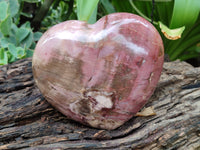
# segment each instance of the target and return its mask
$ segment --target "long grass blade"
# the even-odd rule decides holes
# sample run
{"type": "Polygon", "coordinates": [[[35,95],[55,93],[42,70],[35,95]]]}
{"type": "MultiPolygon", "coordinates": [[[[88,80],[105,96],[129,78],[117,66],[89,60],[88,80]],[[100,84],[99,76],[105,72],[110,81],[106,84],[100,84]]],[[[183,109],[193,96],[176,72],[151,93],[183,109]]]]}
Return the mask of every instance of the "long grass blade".
{"type": "Polygon", "coordinates": [[[94,24],[96,22],[97,18],[97,13],[98,7],[96,6],[93,12],[88,21],[89,24],[94,24]]]}
{"type": "Polygon", "coordinates": [[[84,21],[88,21],[92,14],[94,12],[99,1],[100,0],[77,0],[77,8],[78,20],[84,21]]]}
{"type": "Polygon", "coordinates": [[[200,10],[200,0],[175,0],[174,3],[173,13],[171,22],[170,27],[171,28],[175,28],[179,27],[184,26],[188,27],[194,24],[196,21],[198,17],[200,10]]]}
{"type": "Polygon", "coordinates": [[[189,39],[183,43],[182,44],[182,45],[178,47],[179,48],[175,50],[171,56],[170,59],[173,60],[177,59],[178,57],[179,56],[185,51],[189,48],[196,44],[200,42],[200,34],[197,35],[189,39]]]}
{"type": "Polygon", "coordinates": [[[109,0],[100,0],[100,1],[104,7],[108,15],[109,14],[110,14],[115,12],[115,8],[113,6],[110,2],[109,0]]]}
{"type": "Polygon", "coordinates": [[[119,12],[127,12],[134,13],[132,8],[128,0],[112,0],[112,4],[118,13],[119,12]]]}
{"type": "MultiPolygon", "coordinates": [[[[199,34],[200,34],[200,20],[198,20],[198,22],[197,22],[190,28],[185,30],[183,34],[182,38],[176,41],[169,41],[165,48],[167,53],[171,56],[174,52],[175,51],[177,51],[180,46],[184,43],[186,42],[193,37],[199,34]]],[[[200,19],[200,17],[198,18],[200,19]]]]}
{"type": "Polygon", "coordinates": [[[159,16],[158,17],[158,19],[156,19],[160,21],[169,27],[172,15],[172,13],[174,2],[172,1],[168,2],[162,3],[156,3],[155,7],[156,11],[156,12],[155,16],[159,16]]]}

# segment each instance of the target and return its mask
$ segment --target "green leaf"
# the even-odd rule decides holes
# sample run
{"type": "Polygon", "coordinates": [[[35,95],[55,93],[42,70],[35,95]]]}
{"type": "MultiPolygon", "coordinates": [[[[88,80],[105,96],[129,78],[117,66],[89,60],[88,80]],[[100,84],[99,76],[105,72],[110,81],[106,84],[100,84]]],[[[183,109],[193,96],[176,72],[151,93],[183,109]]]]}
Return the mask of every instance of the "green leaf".
{"type": "Polygon", "coordinates": [[[85,1],[81,0],[77,0],[77,10],[78,20],[84,21],[88,21],[95,9],[96,8],[99,1],[100,0],[83,0],[85,1]]]}
{"type": "Polygon", "coordinates": [[[26,57],[32,57],[34,52],[35,51],[29,49],[27,50],[26,51],[26,57]]]}
{"type": "Polygon", "coordinates": [[[29,21],[26,22],[20,27],[29,28],[31,29],[31,26],[29,21]]]}
{"type": "Polygon", "coordinates": [[[156,3],[154,12],[156,12],[154,15],[155,20],[159,20],[160,21],[166,25],[169,26],[170,24],[171,19],[173,10],[174,2],[172,1],[170,2],[160,3],[156,3]]]}
{"type": "Polygon", "coordinates": [[[34,43],[33,41],[31,45],[29,48],[30,49],[35,49],[36,45],[35,41],[34,43]]]}
{"type": "Polygon", "coordinates": [[[42,35],[42,32],[35,32],[33,36],[34,36],[34,41],[38,41],[42,35]]]}
{"type": "Polygon", "coordinates": [[[200,42],[198,46],[198,43],[197,46],[195,46],[194,50],[199,53],[200,53],[200,42]]]}
{"type": "Polygon", "coordinates": [[[9,51],[5,51],[7,52],[8,59],[8,63],[12,63],[12,62],[16,61],[16,59],[9,51]]]}
{"type": "Polygon", "coordinates": [[[33,16],[33,15],[28,13],[20,12],[20,15],[24,16],[28,18],[32,18],[33,16]]]}
{"type": "Polygon", "coordinates": [[[31,32],[30,29],[29,29],[22,27],[18,29],[16,33],[16,39],[18,44],[26,38],[29,34],[31,32]]]}
{"type": "Polygon", "coordinates": [[[18,26],[17,28],[16,24],[13,23],[11,26],[12,31],[14,35],[15,35],[18,29],[18,26]]]}
{"type": "Polygon", "coordinates": [[[199,56],[199,54],[184,54],[186,55],[179,56],[179,59],[182,61],[184,61],[188,59],[194,58],[198,58],[199,56]]]}
{"type": "Polygon", "coordinates": [[[15,37],[13,36],[12,36],[8,37],[9,38],[4,37],[0,39],[0,43],[1,47],[6,48],[7,48],[9,43],[14,44],[15,46],[16,42],[15,37]]]}
{"type": "Polygon", "coordinates": [[[16,45],[10,44],[8,44],[8,50],[16,59],[17,57],[17,50],[15,46],[16,45]]]}
{"type": "Polygon", "coordinates": [[[17,57],[18,59],[22,59],[26,57],[26,53],[25,49],[24,49],[21,47],[17,47],[17,57]]]}
{"type": "Polygon", "coordinates": [[[96,7],[93,12],[88,21],[89,24],[94,24],[96,22],[97,18],[97,7],[96,7]]]}
{"type": "Polygon", "coordinates": [[[0,39],[0,44],[2,48],[7,48],[8,46],[9,41],[5,38],[1,38],[3,39],[0,39]]]}
{"type": "Polygon", "coordinates": [[[116,12],[114,7],[113,6],[110,2],[109,0],[100,0],[100,1],[104,7],[108,15],[109,14],[116,12]]]}
{"type": "Polygon", "coordinates": [[[25,48],[29,48],[32,44],[33,40],[34,41],[33,37],[33,33],[31,32],[30,31],[28,35],[24,40],[23,39],[20,43],[23,48],[27,47],[25,48]]]}
{"type": "Polygon", "coordinates": [[[130,4],[129,0],[112,0],[112,3],[114,7],[117,11],[118,12],[128,12],[133,13],[133,9],[131,5],[130,4]]]}
{"type": "Polygon", "coordinates": [[[7,53],[2,47],[0,50],[0,65],[4,65],[8,63],[8,58],[7,53]]]}
{"type": "Polygon", "coordinates": [[[42,0],[22,0],[22,1],[30,3],[37,3],[41,1],[42,0]]]}
{"type": "MultiPolygon", "coordinates": [[[[173,0],[155,0],[155,2],[168,2],[173,0]]],[[[152,3],[152,0],[136,0],[139,1],[151,1],[152,3]]]]}
{"type": "Polygon", "coordinates": [[[8,36],[11,32],[12,19],[10,15],[8,15],[0,24],[0,28],[1,32],[5,35],[3,36],[8,36]]]}
{"type": "Polygon", "coordinates": [[[7,1],[9,2],[10,9],[9,10],[12,17],[13,17],[18,13],[19,9],[19,5],[18,0],[11,0],[7,1]]]}
{"type": "Polygon", "coordinates": [[[185,30],[185,26],[181,27],[182,28],[170,29],[161,22],[157,22],[159,23],[159,28],[160,26],[161,31],[165,36],[167,38],[171,40],[176,40],[180,38],[181,38],[181,36],[184,30],[185,30]]]}
{"type": "Polygon", "coordinates": [[[196,21],[198,17],[200,10],[200,0],[175,0],[174,2],[174,6],[173,13],[171,21],[170,28],[175,28],[183,26],[189,26],[193,25],[196,21]]]}
{"type": "Polygon", "coordinates": [[[177,59],[182,53],[191,47],[199,42],[200,42],[200,34],[198,34],[194,36],[193,37],[186,40],[182,42],[180,46],[176,48],[174,52],[171,54],[170,59],[173,60],[177,59]]]}
{"type": "Polygon", "coordinates": [[[7,2],[6,1],[2,1],[1,3],[0,1],[0,21],[4,20],[8,14],[8,8],[9,6],[7,2]]]}
{"type": "Polygon", "coordinates": [[[8,36],[10,37],[6,38],[8,42],[13,44],[16,45],[17,43],[15,36],[16,35],[11,35],[13,36],[8,36]]]}
{"type": "Polygon", "coordinates": [[[190,28],[185,30],[182,36],[182,38],[176,41],[171,41],[165,46],[166,50],[166,51],[169,55],[171,60],[179,59],[180,54],[181,55],[191,47],[195,45],[200,42],[200,38],[199,36],[200,30],[199,26],[200,28],[200,19],[198,19],[197,23],[190,28]]]}

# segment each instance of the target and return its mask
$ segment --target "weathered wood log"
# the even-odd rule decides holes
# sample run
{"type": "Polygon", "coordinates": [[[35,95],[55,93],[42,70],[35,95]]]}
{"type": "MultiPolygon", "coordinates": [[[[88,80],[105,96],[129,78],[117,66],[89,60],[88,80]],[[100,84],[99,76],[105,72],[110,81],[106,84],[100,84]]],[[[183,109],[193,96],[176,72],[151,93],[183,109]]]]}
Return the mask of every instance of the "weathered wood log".
{"type": "Polygon", "coordinates": [[[38,149],[46,150],[53,149],[121,149],[143,149],[147,150],[152,149],[154,150],[159,149],[200,149],[200,68],[195,68],[184,62],[168,62],[164,63],[163,72],[156,90],[154,94],[146,105],[145,107],[154,107],[156,114],[155,116],[143,117],[134,117],[122,126],[112,131],[102,130],[96,129],[82,125],[74,121],[68,119],[63,115],[54,109],[42,96],[40,92],[34,83],[31,66],[31,58],[25,59],[9,65],[0,66],[0,150],[15,149],[29,149],[33,150],[38,149]]]}

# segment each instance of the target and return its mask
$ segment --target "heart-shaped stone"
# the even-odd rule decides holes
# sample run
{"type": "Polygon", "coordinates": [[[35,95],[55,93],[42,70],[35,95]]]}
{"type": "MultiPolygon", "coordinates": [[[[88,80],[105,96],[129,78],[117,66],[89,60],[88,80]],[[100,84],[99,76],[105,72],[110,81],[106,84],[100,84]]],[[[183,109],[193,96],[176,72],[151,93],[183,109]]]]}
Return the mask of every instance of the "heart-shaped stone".
{"type": "Polygon", "coordinates": [[[73,20],[61,23],[54,26],[45,33],[39,41],[36,47],[33,58],[33,70],[35,81],[40,90],[49,103],[50,103],[61,112],[68,117],[72,119],[96,128],[109,129],[114,129],[118,127],[128,120],[143,107],[152,94],[158,81],[162,70],[164,54],[164,50],[162,40],[154,26],[144,19],[136,15],[128,13],[114,13],[104,17],[94,24],[87,24],[86,22],[73,20]]]}

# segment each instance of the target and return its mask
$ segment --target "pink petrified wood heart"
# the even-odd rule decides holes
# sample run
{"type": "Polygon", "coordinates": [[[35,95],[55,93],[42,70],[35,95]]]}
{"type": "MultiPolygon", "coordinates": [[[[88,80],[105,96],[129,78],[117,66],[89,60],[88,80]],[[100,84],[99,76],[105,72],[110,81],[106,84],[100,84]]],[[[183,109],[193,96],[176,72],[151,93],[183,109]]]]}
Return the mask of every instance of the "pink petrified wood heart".
{"type": "Polygon", "coordinates": [[[102,18],[96,23],[91,25],[81,21],[68,21],[55,25],[44,34],[39,41],[36,47],[33,58],[33,70],[35,81],[40,90],[49,103],[50,103],[62,113],[72,119],[93,127],[111,130],[118,127],[127,121],[143,107],[152,94],[158,81],[162,70],[164,54],[163,44],[160,36],[156,29],[146,20],[136,15],[127,13],[114,13],[102,18]]]}

